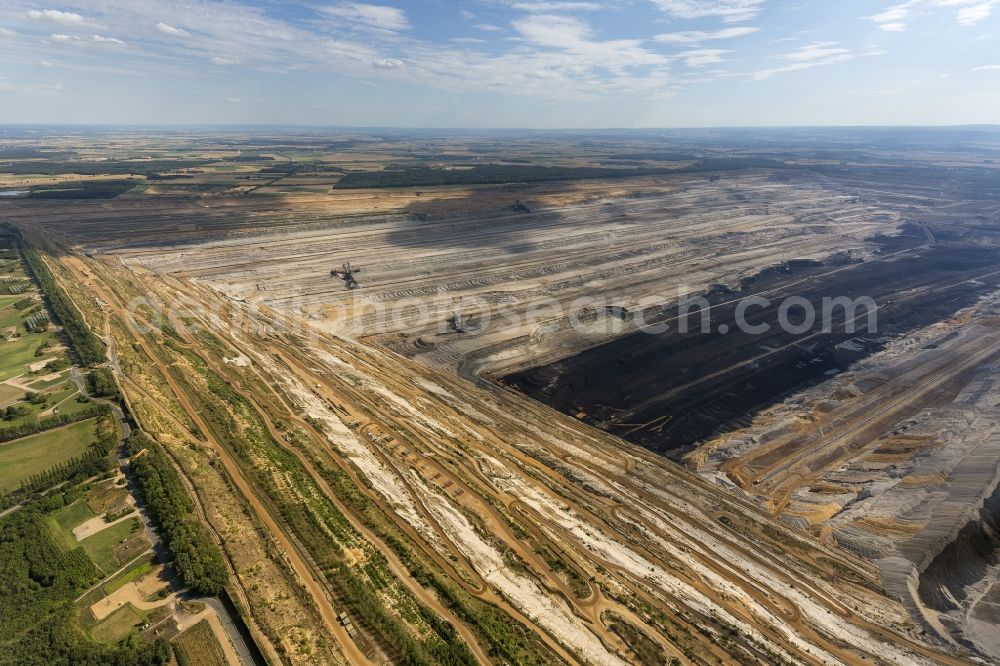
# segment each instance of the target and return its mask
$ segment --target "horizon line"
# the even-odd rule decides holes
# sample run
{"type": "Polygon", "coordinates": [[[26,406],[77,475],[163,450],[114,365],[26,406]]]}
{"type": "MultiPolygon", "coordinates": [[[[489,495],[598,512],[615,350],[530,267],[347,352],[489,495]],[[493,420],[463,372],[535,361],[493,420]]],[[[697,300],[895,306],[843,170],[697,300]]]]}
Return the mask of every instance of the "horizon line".
{"type": "Polygon", "coordinates": [[[899,124],[895,125],[875,124],[817,124],[733,125],[699,125],[620,127],[506,127],[484,126],[414,126],[392,125],[356,125],[289,123],[108,123],[66,122],[41,123],[0,121],[0,128],[224,128],[300,128],[354,130],[467,131],[522,131],[541,132],[545,131],[564,132],[641,131],[718,130],[778,130],[801,129],[1000,129],[1000,123],[924,124],[899,124]]]}

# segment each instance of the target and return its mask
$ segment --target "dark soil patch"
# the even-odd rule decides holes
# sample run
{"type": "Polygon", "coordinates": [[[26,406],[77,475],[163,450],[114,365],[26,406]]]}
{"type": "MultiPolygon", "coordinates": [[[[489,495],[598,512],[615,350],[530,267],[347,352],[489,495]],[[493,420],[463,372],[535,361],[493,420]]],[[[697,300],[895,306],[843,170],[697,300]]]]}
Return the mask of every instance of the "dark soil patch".
{"type": "MultiPolygon", "coordinates": [[[[689,333],[680,333],[677,307],[672,307],[646,322],[671,324],[669,331],[653,334],[638,331],[556,363],[512,374],[502,381],[566,414],[581,415],[587,422],[658,452],[678,451],[722,431],[745,425],[754,413],[884,347],[888,339],[946,318],[1000,286],[1000,275],[986,275],[1000,270],[1000,254],[995,250],[916,246],[915,235],[883,240],[883,259],[839,266],[801,262],[768,271],[746,282],[739,293],[717,291],[709,295],[710,332],[702,332],[700,308],[688,311],[689,333]],[[823,298],[872,298],[878,306],[876,327],[868,332],[868,317],[858,317],[854,333],[847,330],[843,308],[834,308],[829,331],[823,331],[823,298]],[[778,325],[779,304],[790,296],[805,298],[817,312],[816,323],[801,333],[788,332],[778,325]],[[770,306],[748,308],[745,322],[770,326],[764,334],[740,330],[735,314],[740,300],[757,294],[770,300],[770,306]]],[[[787,319],[801,325],[800,308],[792,308],[787,319]]]]}

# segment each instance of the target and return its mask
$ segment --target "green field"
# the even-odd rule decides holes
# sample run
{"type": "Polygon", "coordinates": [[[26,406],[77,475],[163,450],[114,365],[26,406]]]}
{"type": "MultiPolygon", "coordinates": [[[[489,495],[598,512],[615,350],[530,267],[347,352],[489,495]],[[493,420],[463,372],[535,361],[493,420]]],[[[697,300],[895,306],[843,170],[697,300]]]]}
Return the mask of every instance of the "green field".
{"type": "Polygon", "coordinates": [[[137,580],[151,571],[156,564],[156,560],[155,556],[151,555],[149,557],[138,559],[125,570],[112,579],[102,585],[101,589],[105,595],[109,595],[131,581],[137,580]]]}
{"type": "MultiPolygon", "coordinates": [[[[56,333],[51,330],[39,333],[26,333],[23,323],[31,311],[42,306],[41,302],[21,310],[5,306],[27,297],[38,296],[39,292],[37,283],[30,281],[31,289],[21,294],[0,296],[0,333],[7,337],[13,328],[21,336],[10,340],[0,340],[0,382],[29,372],[27,365],[49,357],[65,358],[65,351],[36,357],[35,353],[41,346],[57,339],[56,333]]],[[[19,261],[9,273],[20,277],[28,278],[19,261]]],[[[49,314],[49,321],[54,321],[53,315],[49,314]]]]}
{"type": "MultiPolygon", "coordinates": [[[[29,372],[28,365],[47,357],[35,357],[35,352],[41,345],[46,344],[55,339],[55,333],[51,331],[34,334],[26,334],[21,330],[22,335],[17,339],[0,341],[0,382],[29,372]]],[[[0,333],[5,330],[6,326],[0,326],[0,333]]]]}
{"type": "Polygon", "coordinates": [[[69,369],[68,369],[60,373],[60,377],[57,379],[33,382],[29,385],[32,390],[39,391],[43,391],[66,382],[69,378],[69,369]]]}
{"type": "Polygon", "coordinates": [[[96,515],[89,508],[85,499],[81,499],[46,517],[45,520],[50,529],[54,541],[63,551],[68,552],[80,546],[71,530],[96,515]]]}
{"type": "Polygon", "coordinates": [[[60,414],[67,416],[92,408],[94,404],[88,400],[82,401],[77,400],[79,393],[73,384],[70,388],[59,391],[54,397],[55,402],[50,402],[51,405],[57,406],[60,414]]]}
{"type": "Polygon", "coordinates": [[[25,393],[23,389],[0,383],[0,405],[5,405],[9,402],[22,398],[25,393]]]}
{"type": "MultiPolygon", "coordinates": [[[[27,310],[18,310],[14,308],[6,308],[0,312],[0,331],[6,335],[7,331],[10,327],[18,327],[19,331],[27,310]]],[[[25,294],[18,295],[23,298],[25,294]]]]}
{"type": "Polygon", "coordinates": [[[81,422],[29,436],[0,445],[0,493],[14,490],[20,486],[22,482],[30,477],[82,455],[95,440],[96,417],[81,422]]]}
{"type": "Polygon", "coordinates": [[[113,643],[125,637],[133,630],[145,622],[146,616],[138,611],[130,604],[126,604],[95,625],[90,632],[94,639],[102,642],[113,643]]]}
{"type": "Polygon", "coordinates": [[[32,404],[25,401],[18,402],[16,406],[29,411],[21,416],[8,420],[0,420],[0,428],[8,428],[17,426],[24,423],[30,419],[38,419],[47,416],[54,415],[50,410],[58,405],[59,413],[69,416],[92,407],[92,403],[88,401],[83,403],[77,402],[74,396],[79,394],[74,384],[69,387],[42,392],[46,399],[45,405],[32,404]]]}
{"type": "Polygon", "coordinates": [[[94,513],[89,507],[85,498],[82,498],[56,512],[53,516],[54,520],[61,530],[68,532],[72,536],[72,530],[84,522],[95,517],[94,513]]]}
{"type": "Polygon", "coordinates": [[[226,666],[227,662],[225,655],[220,645],[207,621],[203,620],[184,632],[173,641],[174,651],[179,666],[226,666]]]}
{"type": "Polygon", "coordinates": [[[136,519],[123,521],[105,529],[79,542],[80,546],[84,548],[91,560],[106,574],[116,571],[121,565],[114,553],[114,549],[123,541],[127,539],[140,528],[140,522],[136,519]]]}

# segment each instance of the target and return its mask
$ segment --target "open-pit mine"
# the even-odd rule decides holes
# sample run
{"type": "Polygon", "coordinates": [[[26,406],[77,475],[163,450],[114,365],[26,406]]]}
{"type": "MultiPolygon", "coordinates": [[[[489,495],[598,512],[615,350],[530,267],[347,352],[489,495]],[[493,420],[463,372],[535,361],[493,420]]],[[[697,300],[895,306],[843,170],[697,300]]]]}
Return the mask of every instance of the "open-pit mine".
{"type": "Polygon", "coordinates": [[[101,345],[100,366],[115,378],[130,427],[148,438],[141,453],[123,452],[124,470],[162,452],[226,573],[216,638],[229,660],[276,664],[985,664],[1000,661],[1000,168],[1000,133],[952,137],[912,130],[857,130],[858,137],[776,131],[767,141],[695,132],[536,136],[256,133],[46,135],[45,146],[100,176],[67,163],[34,175],[3,176],[0,221],[25,251],[36,251],[101,345]],[[103,162],[102,147],[114,137],[118,160],[103,162]]]}

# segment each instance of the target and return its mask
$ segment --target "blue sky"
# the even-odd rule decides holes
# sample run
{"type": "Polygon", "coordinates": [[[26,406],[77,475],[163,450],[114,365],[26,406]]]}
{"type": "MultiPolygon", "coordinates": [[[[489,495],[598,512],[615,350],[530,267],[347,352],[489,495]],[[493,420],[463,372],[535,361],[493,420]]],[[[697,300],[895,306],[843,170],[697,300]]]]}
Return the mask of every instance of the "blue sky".
{"type": "Polygon", "coordinates": [[[259,123],[423,127],[680,127],[774,125],[944,124],[1000,123],[1000,0],[522,0],[330,2],[143,0],[4,1],[0,7],[0,123],[259,123]]]}

